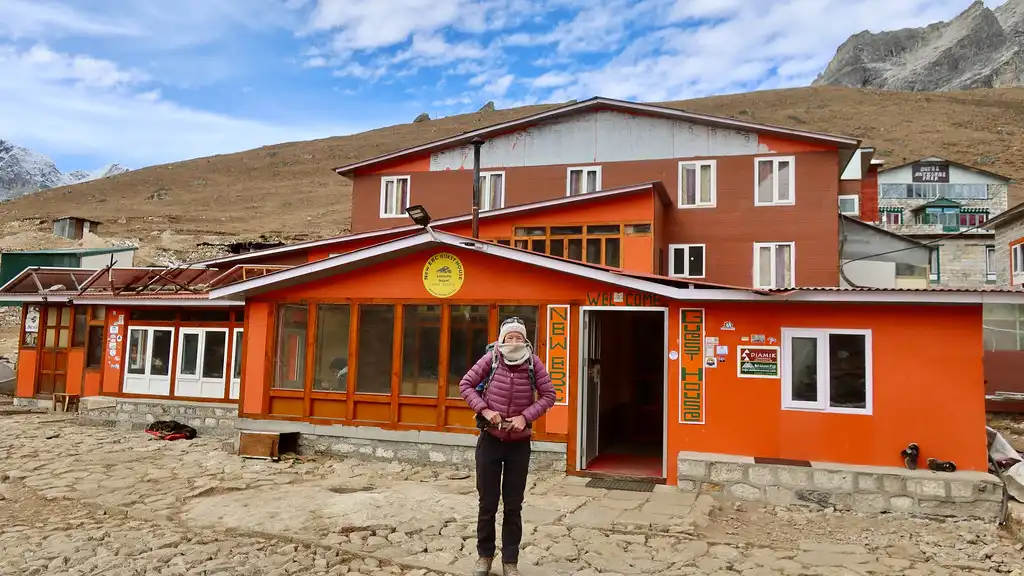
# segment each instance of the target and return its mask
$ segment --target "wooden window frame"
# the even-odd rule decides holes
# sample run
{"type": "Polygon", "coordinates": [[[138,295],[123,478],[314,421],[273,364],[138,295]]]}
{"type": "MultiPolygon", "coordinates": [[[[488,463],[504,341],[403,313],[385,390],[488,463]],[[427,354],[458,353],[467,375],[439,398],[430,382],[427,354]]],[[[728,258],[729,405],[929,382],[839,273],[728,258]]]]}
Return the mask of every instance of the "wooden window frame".
{"type": "Polygon", "coordinates": [[[571,192],[571,176],[573,171],[582,171],[581,188],[581,192],[577,195],[584,195],[590,192],[586,192],[586,177],[588,172],[596,172],[596,181],[594,193],[602,190],[602,185],[603,171],[601,165],[586,165],[584,166],[569,166],[566,170],[566,197],[573,196],[571,192]]]}
{"type": "Polygon", "coordinates": [[[754,205],[758,207],[767,206],[790,206],[795,205],[796,201],[795,195],[796,191],[796,175],[795,156],[779,156],[775,157],[755,157],[754,161],[755,163],[753,181],[754,179],[754,205]],[[760,201],[758,192],[760,184],[758,167],[763,162],[772,162],[773,168],[773,197],[771,201],[767,202],[760,201]],[[790,165],[790,182],[789,199],[785,200],[779,200],[779,171],[778,167],[780,162],[788,162],[790,165]]]}
{"type": "Polygon", "coordinates": [[[407,218],[405,211],[411,204],[411,175],[394,175],[381,177],[380,194],[379,215],[381,219],[407,218]],[[406,205],[400,208],[401,214],[391,214],[386,212],[387,203],[386,194],[386,186],[388,182],[392,182],[396,184],[397,191],[397,183],[402,180],[406,180],[406,205]]]}
{"type": "MultiPolygon", "coordinates": [[[[540,253],[551,255],[551,240],[561,240],[565,241],[579,239],[582,247],[581,258],[578,262],[585,264],[594,264],[587,260],[587,240],[592,239],[602,239],[599,265],[620,269],[624,269],[624,249],[626,237],[636,235],[645,236],[651,233],[633,234],[626,234],[626,228],[631,225],[642,224],[651,224],[647,222],[623,222],[619,223],[606,222],[600,223],[545,225],[517,225],[513,229],[511,238],[496,238],[489,241],[497,242],[508,241],[510,246],[515,247],[519,241],[526,242],[526,247],[517,249],[523,249],[533,252],[531,241],[540,240],[545,241],[545,251],[540,253]],[[617,266],[606,265],[607,251],[607,243],[604,239],[611,239],[619,240],[619,261],[617,266]],[[619,226],[619,232],[615,234],[597,234],[589,233],[589,228],[602,226],[619,226]],[[546,231],[544,235],[525,236],[516,235],[516,230],[526,228],[542,228],[546,231]],[[552,228],[568,228],[577,226],[582,229],[580,234],[552,234],[552,228]]],[[[576,261],[568,257],[568,249],[561,257],[567,260],[576,261]]]]}
{"type": "Polygon", "coordinates": [[[707,251],[706,244],[669,244],[669,257],[668,261],[669,265],[669,277],[684,278],[705,278],[707,265],[707,251]],[[696,275],[690,274],[689,265],[689,251],[693,248],[699,247],[703,253],[703,261],[701,275],[696,275]],[[678,249],[686,250],[687,254],[687,260],[686,269],[681,273],[675,270],[674,261],[674,252],[678,249]]]}
{"type": "Polygon", "coordinates": [[[717,160],[690,160],[688,161],[679,161],[677,168],[677,208],[682,209],[689,209],[712,208],[717,206],[717,160]],[[684,204],[683,178],[684,166],[694,166],[697,177],[697,184],[694,204],[684,204]],[[703,166],[708,166],[711,168],[710,191],[710,202],[700,202],[701,191],[700,186],[700,171],[703,166]]]}
{"type": "Polygon", "coordinates": [[[89,350],[92,343],[89,335],[94,327],[105,327],[106,319],[106,306],[88,305],[88,319],[86,327],[85,354],[84,367],[86,371],[96,372],[102,369],[103,363],[103,350],[105,350],[106,335],[105,331],[101,331],[100,338],[101,351],[100,362],[97,366],[89,366],[89,350]],[[96,314],[96,308],[103,308],[103,313],[98,316],[96,314]]]}

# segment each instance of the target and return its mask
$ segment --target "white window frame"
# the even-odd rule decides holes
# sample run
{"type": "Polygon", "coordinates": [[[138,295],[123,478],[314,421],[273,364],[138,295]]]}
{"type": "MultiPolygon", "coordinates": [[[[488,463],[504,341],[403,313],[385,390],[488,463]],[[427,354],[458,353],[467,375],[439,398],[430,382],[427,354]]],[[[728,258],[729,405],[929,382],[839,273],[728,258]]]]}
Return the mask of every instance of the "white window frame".
{"type": "Polygon", "coordinates": [[[494,210],[504,208],[505,203],[506,176],[504,171],[489,171],[487,172],[480,172],[480,177],[483,181],[480,187],[480,211],[494,210]],[[490,198],[490,187],[492,183],[491,176],[500,175],[502,183],[502,188],[499,195],[499,206],[487,206],[483,203],[485,198],[490,198]]]}
{"type": "Polygon", "coordinates": [[[996,263],[996,251],[994,245],[985,245],[986,282],[993,282],[997,280],[996,263]]]}
{"type": "Polygon", "coordinates": [[[175,350],[177,345],[177,331],[174,327],[137,325],[138,326],[129,326],[125,334],[125,356],[121,391],[126,394],[144,394],[162,396],[171,396],[171,380],[176,370],[174,363],[175,350]],[[152,375],[152,365],[154,336],[157,331],[170,332],[171,336],[168,359],[170,364],[166,375],[152,375]],[[141,374],[129,372],[131,338],[132,332],[146,332],[146,348],[144,352],[145,373],[141,374]]]}
{"type": "Polygon", "coordinates": [[[701,160],[699,161],[679,161],[677,168],[677,207],[680,209],[715,208],[717,204],[717,160],[701,160]],[[684,204],[683,177],[683,167],[689,165],[694,166],[697,179],[697,190],[695,198],[695,204],[692,205],[684,204]],[[701,202],[700,177],[700,171],[703,166],[711,166],[710,193],[710,202],[701,202]]]}
{"type": "Polygon", "coordinates": [[[204,328],[184,327],[178,330],[177,345],[177,358],[175,388],[174,392],[175,396],[213,399],[223,399],[230,376],[227,370],[229,362],[228,353],[230,334],[228,328],[204,328]],[[219,333],[224,335],[224,350],[221,364],[222,378],[208,378],[203,375],[205,367],[205,349],[207,345],[207,336],[211,333],[219,333]],[[185,336],[190,334],[198,336],[198,345],[196,351],[196,375],[187,375],[182,372],[185,360],[185,336]],[[181,389],[186,389],[193,393],[182,393],[181,389]]]}
{"type": "Polygon", "coordinates": [[[803,328],[785,328],[781,330],[782,338],[781,361],[782,409],[785,410],[857,415],[871,415],[873,411],[873,364],[872,331],[861,329],[803,328]],[[833,334],[862,335],[865,339],[865,408],[843,408],[830,406],[830,361],[828,337],[833,334]],[[792,341],[793,337],[812,338],[817,339],[817,354],[816,358],[818,390],[817,401],[809,402],[792,400],[792,341]]]}
{"type": "Polygon", "coordinates": [[[1024,243],[1021,243],[1010,246],[1010,258],[1011,284],[1018,284],[1024,282],[1024,243]]]}
{"type": "Polygon", "coordinates": [[[856,193],[851,195],[841,195],[838,197],[839,209],[839,213],[842,215],[860,217],[860,196],[856,193]],[[854,200],[854,212],[842,212],[842,200],[854,200]]]}
{"type": "Polygon", "coordinates": [[[938,283],[941,279],[941,251],[940,249],[941,245],[932,245],[929,257],[929,281],[933,283],[938,283]],[[934,254],[935,266],[932,266],[932,260],[934,254]]]}
{"type": "Polygon", "coordinates": [[[407,218],[405,211],[411,204],[411,176],[405,175],[387,176],[381,178],[380,195],[380,218],[407,218]],[[386,212],[386,186],[389,181],[395,184],[395,189],[397,192],[397,182],[404,179],[406,183],[407,194],[406,199],[407,205],[401,208],[401,214],[392,214],[386,212]]]}
{"type": "Polygon", "coordinates": [[[668,246],[669,252],[669,276],[680,278],[706,278],[707,254],[706,244],[671,244],[668,246]],[[703,268],[700,275],[691,275],[689,269],[689,250],[697,246],[702,249],[704,255],[703,264],[703,268]],[[677,249],[684,249],[687,251],[686,268],[682,273],[677,272],[674,267],[674,251],[677,249]]]}
{"type": "Polygon", "coordinates": [[[582,190],[581,195],[587,193],[585,189],[586,177],[587,172],[593,171],[596,172],[596,184],[595,193],[602,190],[602,165],[591,165],[589,166],[568,166],[566,172],[566,195],[567,197],[571,196],[571,173],[576,170],[580,170],[583,171],[583,177],[581,181],[582,190]]]}
{"type": "Polygon", "coordinates": [[[241,373],[238,378],[234,377],[235,368],[240,365],[244,371],[244,363],[245,359],[244,352],[244,328],[234,328],[230,336],[232,344],[231,358],[229,359],[230,370],[228,374],[230,384],[229,395],[229,399],[236,400],[240,397],[241,373]],[[236,348],[240,348],[239,361],[236,366],[235,358],[236,348]],[[242,337],[240,342],[238,336],[242,337]]]}
{"type": "Polygon", "coordinates": [[[792,241],[788,242],[755,242],[753,246],[753,276],[752,287],[759,289],[772,289],[791,288],[784,286],[774,286],[774,281],[776,277],[775,270],[775,253],[778,245],[786,245],[790,247],[791,260],[790,265],[790,274],[793,286],[794,287],[798,285],[796,279],[796,265],[795,242],[792,241]],[[758,284],[760,276],[760,265],[759,252],[761,247],[772,247],[771,270],[772,286],[762,286],[758,284]]]}
{"type": "Polygon", "coordinates": [[[795,156],[780,156],[776,157],[755,157],[754,179],[754,202],[755,206],[788,206],[795,205],[796,174],[795,161],[795,156]],[[759,185],[760,183],[758,169],[760,162],[773,161],[773,200],[770,202],[760,202],[758,197],[759,185]],[[789,200],[779,201],[779,171],[778,166],[779,162],[789,162],[791,171],[789,200]]]}

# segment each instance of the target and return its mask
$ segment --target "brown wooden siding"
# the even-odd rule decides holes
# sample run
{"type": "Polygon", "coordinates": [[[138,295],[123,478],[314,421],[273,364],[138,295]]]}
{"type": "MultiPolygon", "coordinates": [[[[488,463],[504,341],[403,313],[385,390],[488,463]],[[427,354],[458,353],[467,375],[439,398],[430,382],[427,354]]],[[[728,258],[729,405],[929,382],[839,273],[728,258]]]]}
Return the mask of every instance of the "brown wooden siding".
{"type": "MultiPolygon", "coordinates": [[[[754,155],[717,158],[717,208],[680,210],[675,208],[678,159],[602,163],[602,189],[608,189],[649,181],[662,181],[673,200],[673,207],[665,209],[660,248],[675,243],[698,243],[707,245],[707,281],[744,286],[752,285],[753,242],[796,242],[796,283],[807,286],[833,286],[838,284],[838,216],[837,199],[839,187],[838,155],[834,152],[796,153],[796,206],[754,207],[754,155]]],[[[423,204],[435,219],[465,214],[471,207],[472,171],[411,172],[410,204],[423,204]]],[[[566,165],[549,166],[505,168],[506,207],[565,196],[566,165]]],[[[352,231],[358,232],[409,224],[406,219],[380,219],[379,212],[381,175],[376,174],[358,175],[354,182],[352,231]]]]}

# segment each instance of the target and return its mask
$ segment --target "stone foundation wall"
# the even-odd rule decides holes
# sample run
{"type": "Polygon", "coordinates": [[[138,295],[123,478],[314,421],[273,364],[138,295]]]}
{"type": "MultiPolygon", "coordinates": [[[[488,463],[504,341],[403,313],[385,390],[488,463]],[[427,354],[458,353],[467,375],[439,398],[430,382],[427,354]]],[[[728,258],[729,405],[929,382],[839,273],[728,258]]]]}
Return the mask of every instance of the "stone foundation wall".
{"type": "Polygon", "coordinates": [[[895,512],[994,519],[999,516],[1002,494],[1002,483],[997,477],[981,472],[964,472],[944,473],[888,467],[848,466],[812,462],[811,467],[781,465],[755,464],[752,458],[726,455],[682,452],[677,456],[678,486],[681,491],[709,494],[719,499],[758,502],[780,505],[812,505],[865,512],[895,512]]]}
{"type": "Polygon", "coordinates": [[[80,400],[79,421],[85,425],[105,426],[123,429],[143,430],[151,423],[157,420],[174,420],[193,427],[202,436],[212,436],[228,438],[235,436],[235,424],[238,408],[236,404],[213,403],[102,397],[91,397],[80,400]]]}

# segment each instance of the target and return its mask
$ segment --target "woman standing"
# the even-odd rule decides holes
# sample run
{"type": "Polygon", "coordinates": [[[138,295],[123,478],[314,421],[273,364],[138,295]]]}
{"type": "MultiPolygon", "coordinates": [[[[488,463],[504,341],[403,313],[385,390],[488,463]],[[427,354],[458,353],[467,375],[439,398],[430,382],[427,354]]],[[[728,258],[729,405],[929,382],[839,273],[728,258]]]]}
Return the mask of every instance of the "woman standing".
{"type": "Polygon", "coordinates": [[[504,517],[502,529],[502,564],[504,576],[521,576],[517,566],[522,533],[522,508],[531,452],[532,424],[554,405],[556,394],[548,373],[526,336],[526,327],[521,319],[512,316],[502,323],[496,345],[479,360],[460,381],[460,393],[474,411],[483,428],[476,449],[476,482],[479,499],[477,534],[478,557],[473,576],[485,576],[490,573],[496,549],[495,519],[500,496],[504,502],[504,517]]]}

